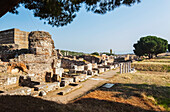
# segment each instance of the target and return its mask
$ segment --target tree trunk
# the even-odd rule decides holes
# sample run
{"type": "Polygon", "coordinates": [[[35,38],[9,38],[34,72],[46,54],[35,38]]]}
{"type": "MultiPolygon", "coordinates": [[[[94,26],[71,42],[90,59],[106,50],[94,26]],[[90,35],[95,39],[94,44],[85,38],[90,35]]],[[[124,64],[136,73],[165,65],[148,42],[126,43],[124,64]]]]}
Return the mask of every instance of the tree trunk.
{"type": "Polygon", "coordinates": [[[153,54],[148,54],[150,60],[151,59],[153,58],[153,54]]]}
{"type": "Polygon", "coordinates": [[[0,0],[0,18],[4,15],[14,7],[21,1],[19,0],[0,0]]]}
{"type": "Polygon", "coordinates": [[[155,54],[156,57],[158,57],[158,54],[155,54]]]}

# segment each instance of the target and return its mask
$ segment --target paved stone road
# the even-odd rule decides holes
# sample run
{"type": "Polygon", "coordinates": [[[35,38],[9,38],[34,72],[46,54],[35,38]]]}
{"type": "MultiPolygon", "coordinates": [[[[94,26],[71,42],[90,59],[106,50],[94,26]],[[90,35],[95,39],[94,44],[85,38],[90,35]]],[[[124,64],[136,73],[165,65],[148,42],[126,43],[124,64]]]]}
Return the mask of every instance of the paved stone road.
{"type": "Polygon", "coordinates": [[[102,84],[103,84],[109,80],[107,79],[113,77],[113,75],[115,75],[118,70],[112,70],[107,72],[106,72],[102,74],[99,75],[101,76],[96,76],[92,78],[89,78],[87,81],[79,83],[83,85],[82,86],[81,88],[71,92],[63,96],[59,95],[56,94],[60,91],[62,90],[57,90],[48,94],[48,95],[43,97],[43,99],[54,101],[58,103],[62,103],[65,104],[74,99],[81,96],[92,89],[102,84]]]}

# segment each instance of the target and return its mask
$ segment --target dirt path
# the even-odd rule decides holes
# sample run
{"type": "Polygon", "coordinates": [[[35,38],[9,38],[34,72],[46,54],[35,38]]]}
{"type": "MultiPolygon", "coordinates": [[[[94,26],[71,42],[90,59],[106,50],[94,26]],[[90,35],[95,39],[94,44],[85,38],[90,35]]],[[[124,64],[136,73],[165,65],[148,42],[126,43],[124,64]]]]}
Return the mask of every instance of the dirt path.
{"type": "Polygon", "coordinates": [[[92,89],[102,84],[103,84],[109,80],[107,79],[113,77],[113,75],[115,75],[118,70],[113,70],[106,72],[102,74],[99,75],[101,76],[97,76],[90,78],[84,82],[78,83],[83,85],[82,86],[81,88],[71,92],[63,96],[61,95],[57,95],[58,92],[62,90],[57,90],[53,92],[48,94],[48,95],[43,97],[43,99],[49,100],[52,101],[56,101],[54,102],[65,104],[70,102],[68,101],[70,101],[78,97],[79,97],[92,89]]]}

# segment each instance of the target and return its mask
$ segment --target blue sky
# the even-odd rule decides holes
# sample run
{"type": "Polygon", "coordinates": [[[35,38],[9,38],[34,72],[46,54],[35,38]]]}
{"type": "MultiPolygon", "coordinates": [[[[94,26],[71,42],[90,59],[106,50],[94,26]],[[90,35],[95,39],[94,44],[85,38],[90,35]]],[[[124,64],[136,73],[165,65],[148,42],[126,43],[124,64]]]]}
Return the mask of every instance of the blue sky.
{"type": "Polygon", "coordinates": [[[132,7],[122,6],[104,15],[99,15],[88,12],[83,8],[78,12],[77,16],[72,23],[66,26],[58,28],[46,24],[38,18],[33,17],[32,12],[23,8],[19,8],[19,15],[16,15],[8,13],[0,18],[0,30],[3,30],[13,28],[17,28],[23,31],[33,31],[40,30],[47,31],[51,34],[53,39],[55,43],[55,47],[58,49],[86,52],[89,53],[96,51],[101,52],[105,52],[111,49],[116,53],[133,53],[133,44],[136,43],[139,38],[144,36],[151,35],[157,36],[166,39],[170,42],[170,13],[169,15],[170,7],[170,0],[142,0],[142,2],[138,4],[132,5],[132,7]]]}

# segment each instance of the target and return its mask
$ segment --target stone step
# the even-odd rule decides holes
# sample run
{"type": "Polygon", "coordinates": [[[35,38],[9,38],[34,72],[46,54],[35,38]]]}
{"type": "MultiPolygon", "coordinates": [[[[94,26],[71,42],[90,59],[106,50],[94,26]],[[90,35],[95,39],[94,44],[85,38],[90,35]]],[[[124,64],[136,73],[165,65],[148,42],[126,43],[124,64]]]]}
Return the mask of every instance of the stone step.
{"type": "Polygon", "coordinates": [[[80,84],[73,84],[74,86],[63,89],[62,91],[57,94],[62,95],[64,95],[69,93],[83,86],[80,84]]]}

